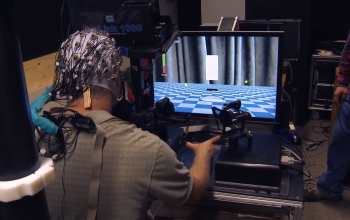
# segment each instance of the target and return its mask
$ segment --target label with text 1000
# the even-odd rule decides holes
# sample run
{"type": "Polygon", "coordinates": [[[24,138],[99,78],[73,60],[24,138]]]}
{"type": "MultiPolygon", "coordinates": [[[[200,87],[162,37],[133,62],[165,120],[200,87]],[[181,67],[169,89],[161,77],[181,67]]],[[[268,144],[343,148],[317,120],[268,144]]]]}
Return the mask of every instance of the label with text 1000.
{"type": "Polygon", "coordinates": [[[108,32],[111,33],[121,33],[138,32],[142,32],[143,27],[142,26],[141,24],[122,24],[118,26],[112,25],[103,25],[103,30],[108,32]]]}

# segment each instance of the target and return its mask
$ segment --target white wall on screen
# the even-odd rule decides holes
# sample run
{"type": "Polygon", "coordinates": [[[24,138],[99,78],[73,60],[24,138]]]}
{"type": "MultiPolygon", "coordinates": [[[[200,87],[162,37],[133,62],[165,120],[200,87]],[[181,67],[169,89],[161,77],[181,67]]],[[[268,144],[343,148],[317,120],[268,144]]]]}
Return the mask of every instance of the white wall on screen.
{"type": "Polygon", "coordinates": [[[201,8],[202,20],[202,24],[209,23],[219,23],[221,17],[232,17],[239,16],[240,20],[244,20],[245,18],[245,0],[201,0],[201,8]]]}
{"type": "Polygon", "coordinates": [[[218,80],[218,73],[219,69],[218,66],[219,58],[218,60],[218,55],[207,55],[206,58],[206,80],[218,80]]]}

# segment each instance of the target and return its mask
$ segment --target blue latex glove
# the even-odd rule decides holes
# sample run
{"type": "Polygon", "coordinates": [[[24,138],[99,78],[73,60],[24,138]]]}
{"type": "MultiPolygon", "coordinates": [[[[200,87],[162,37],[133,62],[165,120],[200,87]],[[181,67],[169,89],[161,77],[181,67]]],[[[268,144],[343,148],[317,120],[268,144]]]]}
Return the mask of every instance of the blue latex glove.
{"type": "Polygon", "coordinates": [[[46,92],[45,92],[39,97],[30,104],[30,108],[32,119],[32,121],[34,125],[42,128],[43,130],[51,135],[56,136],[58,129],[58,128],[53,122],[46,118],[38,114],[42,109],[47,102],[51,101],[49,94],[52,90],[52,88],[47,88],[46,92]]]}

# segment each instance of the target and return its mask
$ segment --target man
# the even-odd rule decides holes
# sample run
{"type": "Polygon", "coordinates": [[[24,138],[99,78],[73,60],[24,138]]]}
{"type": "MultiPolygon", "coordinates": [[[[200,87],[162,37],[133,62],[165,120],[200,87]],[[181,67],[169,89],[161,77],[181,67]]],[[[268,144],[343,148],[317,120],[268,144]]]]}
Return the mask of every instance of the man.
{"type": "Polygon", "coordinates": [[[341,107],[340,111],[333,129],[332,140],[328,147],[327,164],[327,171],[321,175],[317,182],[317,186],[307,190],[304,194],[305,201],[315,201],[324,200],[337,202],[342,200],[342,195],[344,187],[343,180],[349,168],[350,162],[350,146],[347,138],[350,136],[350,100],[348,86],[349,88],[350,74],[350,31],[342,55],[341,61],[339,67],[339,72],[337,78],[337,87],[334,93],[333,102],[341,107]]]}
{"type": "Polygon", "coordinates": [[[56,180],[46,188],[46,192],[51,219],[120,219],[146,219],[148,211],[153,201],[160,200],[167,204],[178,206],[197,203],[208,187],[209,179],[210,162],[214,152],[213,143],[220,138],[216,137],[200,144],[187,143],[186,146],[193,150],[195,154],[193,165],[190,170],[177,160],[176,155],[167,144],[155,136],[111,115],[112,108],[117,102],[121,92],[118,70],[122,60],[115,46],[114,40],[109,38],[107,33],[91,29],[79,32],[72,35],[62,44],[57,56],[56,65],[56,73],[53,85],[49,95],[53,101],[69,100],[67,107],[56,116],[57,120],[58,130],[64,133],[64,141],[57,136],[56,146],[53,144],[54,138],[49,139],[42,136],[38,137],[38,143],[41,154],[54,158],[56,180]],[[80,118],[89,117],[104,132],[102,164],[102,169],[96,171],[95,161],[100,158],[92,153],[99,147],[91,148],[93,143],[98,141],[94,132],[74,131],[73,125],[76,117],[80,118]],[[92,208],[91,194],[98,194],[98,200],[96,209],[92,208]],[[97,191],[91,191],[94,187],[97,191]]]}

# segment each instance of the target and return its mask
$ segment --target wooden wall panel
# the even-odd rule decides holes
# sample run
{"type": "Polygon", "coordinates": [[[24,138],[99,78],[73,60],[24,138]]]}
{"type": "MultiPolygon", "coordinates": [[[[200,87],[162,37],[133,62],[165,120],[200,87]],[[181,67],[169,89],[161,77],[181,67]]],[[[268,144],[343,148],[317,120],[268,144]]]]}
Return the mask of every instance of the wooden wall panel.
{"type": "Polygon", "coordinates": [[[29,93],[45,85],[52,83],[54,75],[55,59],[56,53],[52,53],[47,55],[30,60],[27,61],[23,63],[24,70],[27,88],[28,93],[29,93]]]}

